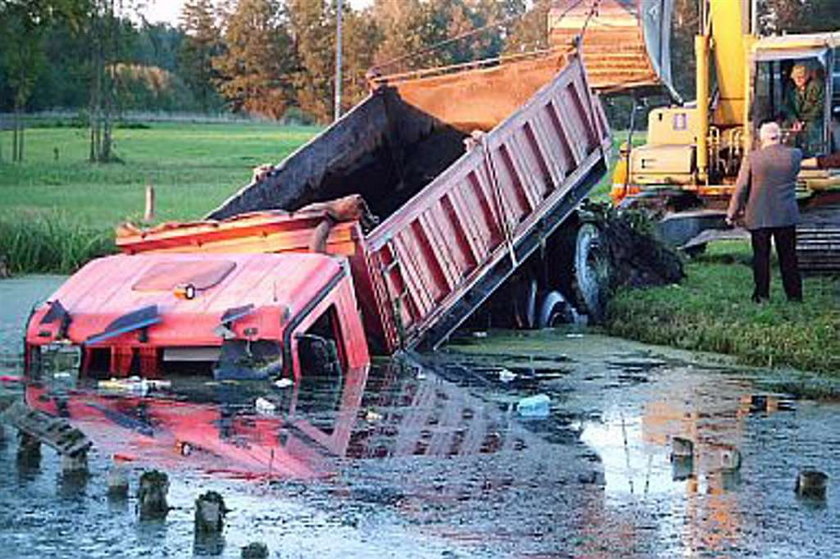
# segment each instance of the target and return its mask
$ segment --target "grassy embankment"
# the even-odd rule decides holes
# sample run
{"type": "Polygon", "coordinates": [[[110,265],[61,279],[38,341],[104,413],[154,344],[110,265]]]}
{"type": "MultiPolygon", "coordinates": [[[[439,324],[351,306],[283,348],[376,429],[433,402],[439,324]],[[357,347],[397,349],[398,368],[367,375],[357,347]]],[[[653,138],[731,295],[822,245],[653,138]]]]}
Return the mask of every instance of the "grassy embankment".
{"type": "Polygon", "coordinates": [[[264,162],[278,162],[318,131],[312,127],[282,127],[270,124],[205,124],[157,123],[141,129],[116,129],[115,134],[116,152],[123,162],[104,165],[91,164],[86,161],[88,147],[86,130],[75,128],[32,128],[27,130],[25,162],[21,164],[9,163],[10,132],[0,132],[3,160],[0,164],[0,255],[5,255],[12,273],[53,272],[69,273],[91,258],[113,250],[113,226],[127,220],[139,221],[143,214],[146,184],[153,184],[156,191],[157,221],[197,219],[201,217],[248,181],[253,167],[264,162]]]}
{"type": "Polygon", "coordinates": [[[709,252],[686,264],[687,278],[679,285],[657,288],[620,291],[610,304],[610,320],[607,326],[609,333],[642,341],[693,350],[716,352],[734,355],[744,364],[766,367],[791,367],[840,376],[840,277],[806,277],[804,281],[804,304],[794,304],[786,302],[775,259],[770,304],[756,305],[750,301],[753,285],[750,265],[751,251],[748,242],[731,241],[710,245],[709,252]]]}

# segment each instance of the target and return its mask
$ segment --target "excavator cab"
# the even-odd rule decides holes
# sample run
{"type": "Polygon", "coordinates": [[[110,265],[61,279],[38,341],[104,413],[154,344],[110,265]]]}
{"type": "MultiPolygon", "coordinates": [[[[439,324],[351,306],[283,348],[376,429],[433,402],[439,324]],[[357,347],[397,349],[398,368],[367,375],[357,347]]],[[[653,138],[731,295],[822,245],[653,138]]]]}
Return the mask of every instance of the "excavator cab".
{"type": "Polygon", "coordinates": [[[835,118],[838,114],[838,103],[834,80],[837,68],[837,54],[833,48],[756,49],[753,76],[754,100],[750,117],[752,137],[757,139],[759,127],[765,122],[772,121],[780,122],[785,144],[802,149],[805,158],[837,151],[840,147],[834,136],[837,127],[835,118]]]}

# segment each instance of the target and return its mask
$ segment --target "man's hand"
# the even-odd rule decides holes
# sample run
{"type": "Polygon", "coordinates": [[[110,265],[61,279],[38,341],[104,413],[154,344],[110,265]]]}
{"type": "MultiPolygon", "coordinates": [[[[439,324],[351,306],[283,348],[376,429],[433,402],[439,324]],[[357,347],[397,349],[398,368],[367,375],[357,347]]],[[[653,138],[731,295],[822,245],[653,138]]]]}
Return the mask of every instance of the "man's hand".
{"type": "Polygon", "coordinates": [[[735,224],[734,219],[733,217],[729,216],[728,215],[725,219],[725,222],[728,227],[734,227],[735,224]]]}
{"type": "Polygon", "coordinates": [[[791,128],[792,133],[793,132],[800,132],[804,127],[804,123],[801,121],[796,120],[792,125],[791,128]]]}

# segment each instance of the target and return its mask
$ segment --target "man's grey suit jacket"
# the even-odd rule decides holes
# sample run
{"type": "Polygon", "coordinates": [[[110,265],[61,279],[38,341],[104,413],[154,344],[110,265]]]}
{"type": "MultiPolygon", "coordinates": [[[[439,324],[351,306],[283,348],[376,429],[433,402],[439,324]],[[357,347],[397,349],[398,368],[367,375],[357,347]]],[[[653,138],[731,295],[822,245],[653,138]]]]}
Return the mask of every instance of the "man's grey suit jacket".
{"type": "Polygon", "coordinates": [[[727,214],[730,219],[734,219],[744,210],[744,222],[747,230],[795,225],[800,218],[795,194],[796,178],[799,172],[803,153],[798,149],[776,144],[752,152],[744,159],[737,178],[735,190],[730,201],[727,214]]]}

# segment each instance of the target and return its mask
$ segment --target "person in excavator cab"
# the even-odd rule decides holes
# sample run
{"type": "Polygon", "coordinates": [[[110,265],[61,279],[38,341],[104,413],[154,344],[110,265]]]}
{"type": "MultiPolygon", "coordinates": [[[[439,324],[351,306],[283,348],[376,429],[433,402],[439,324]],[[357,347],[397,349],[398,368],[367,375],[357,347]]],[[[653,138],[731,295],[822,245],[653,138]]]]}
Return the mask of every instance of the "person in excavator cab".
{"type": "Polygon", "coordinates": [[[805,156],[809,156],[822,152],[822,124],[825,106],[825,89],[820,80],[815,78],[814,71],[803,63],[796,63],[790,72],[791,84],[785,91],[783,106],[782,125],[794,135],[796,147],[800,148],[805,156]]]}

